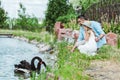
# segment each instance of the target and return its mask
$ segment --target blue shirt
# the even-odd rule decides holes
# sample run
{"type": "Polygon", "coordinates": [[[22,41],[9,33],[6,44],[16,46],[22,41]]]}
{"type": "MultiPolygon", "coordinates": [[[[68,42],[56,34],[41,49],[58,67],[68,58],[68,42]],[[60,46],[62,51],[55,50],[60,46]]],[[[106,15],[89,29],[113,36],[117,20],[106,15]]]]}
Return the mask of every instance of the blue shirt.
{"type": "MultiPolygon", "coordinates": [[[[102,34],[105,34],[102,28],[100,23],[95,21],[90,21],[91,23],[91,27],[94,32],[95,32],[95,36],[98,37],[102,34]]],[[[85,32],[83,27],[81,25],[80,29],[80,33],[78,39],[78,41],[84,40],[84,38],[85,32]]],[[[102,47],[105,43],[106,45],[106,40],[105,36],[97,42],[97,48],[98,48],[102,47]]]]}

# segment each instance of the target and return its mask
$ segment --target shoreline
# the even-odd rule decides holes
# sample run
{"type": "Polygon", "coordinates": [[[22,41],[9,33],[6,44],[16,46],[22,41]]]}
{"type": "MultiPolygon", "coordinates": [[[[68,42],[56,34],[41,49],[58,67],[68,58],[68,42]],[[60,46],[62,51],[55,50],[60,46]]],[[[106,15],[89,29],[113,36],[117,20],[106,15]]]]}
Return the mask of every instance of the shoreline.
{"type": "Polygon", "coordinates": [[[17,39],[23,41],[24,41],[31,44],[36,46],[38,49],[40,54],[42,54],[46,56],[43,58],[46,58],[46,62],[48,65],[49,66],[52,68],[56,68],[54,67],[58,64],[56,64],[57,60],[57,57],[58,51],[55,51],[55,49],[51,49],[51,46],[47,44],[42,42],[38,42],[37,40],[30,40],[24,37],[14,36],[11,38],[17,39]]]}

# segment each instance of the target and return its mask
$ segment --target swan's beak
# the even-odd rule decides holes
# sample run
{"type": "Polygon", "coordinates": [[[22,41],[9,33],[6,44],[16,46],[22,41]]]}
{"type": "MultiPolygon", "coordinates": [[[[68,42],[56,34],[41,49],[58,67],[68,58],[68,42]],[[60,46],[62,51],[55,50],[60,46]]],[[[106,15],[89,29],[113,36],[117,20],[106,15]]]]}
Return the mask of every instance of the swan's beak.
{"type": "Polygon", "coordinates": [[[41,64],[43,64],[42,60],[40,63],[41,64]]]}

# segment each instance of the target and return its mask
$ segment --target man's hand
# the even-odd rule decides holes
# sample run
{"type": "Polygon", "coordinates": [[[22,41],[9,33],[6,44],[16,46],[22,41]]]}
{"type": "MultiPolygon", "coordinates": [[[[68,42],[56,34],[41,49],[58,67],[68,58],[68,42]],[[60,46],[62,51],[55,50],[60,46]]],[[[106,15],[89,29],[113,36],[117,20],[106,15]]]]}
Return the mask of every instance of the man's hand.
{"type": "Polygon", "coordinates": [[[95,38],[96,43],[97,42],[105,36],[105,34],[101,34],[100,36],[95,38]]]}
{"type": "Polygon", "coordinates": [[[96,43],[97,42],[101,39],[97,37],[95,39],[96,43]]]}

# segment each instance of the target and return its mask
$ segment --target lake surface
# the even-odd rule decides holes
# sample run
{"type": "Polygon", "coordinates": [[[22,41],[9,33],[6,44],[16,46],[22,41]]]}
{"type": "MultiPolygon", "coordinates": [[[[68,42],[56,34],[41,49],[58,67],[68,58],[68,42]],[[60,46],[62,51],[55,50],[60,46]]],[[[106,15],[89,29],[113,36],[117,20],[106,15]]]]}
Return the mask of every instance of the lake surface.
{"type": "Polygon", "coordinates": [[[0,37],[0,80],[19,80],[17,76],[13,76],[15,75],[14,72],[14,64],[20,64],[18,63],[22,60],[27,60],[29,63],[33,57],[38,56],[40,56],[44,61],[44,55],[39,53],[39,52],[38,48],[34,45],[30,44],[26,42],[11,38],[4,38],[0,37]]]}

